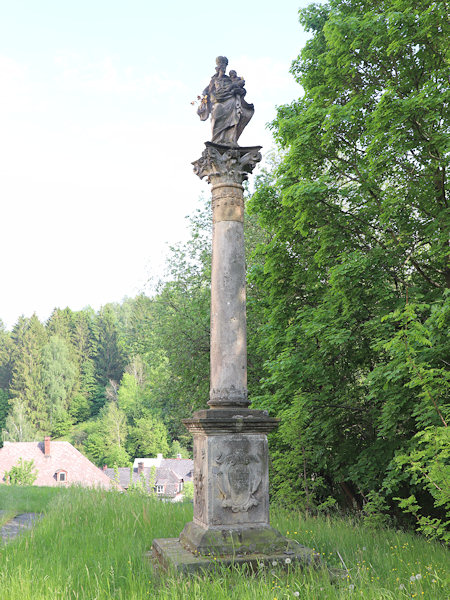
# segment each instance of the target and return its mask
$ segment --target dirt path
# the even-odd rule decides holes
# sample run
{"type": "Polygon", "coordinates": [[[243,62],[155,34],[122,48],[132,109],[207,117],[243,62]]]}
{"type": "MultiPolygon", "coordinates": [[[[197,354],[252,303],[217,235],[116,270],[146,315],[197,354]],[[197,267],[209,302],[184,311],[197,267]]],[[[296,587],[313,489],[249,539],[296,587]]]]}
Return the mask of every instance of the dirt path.
{"type": "MultiPolygon", "coordinates": [[[[36,520],[40,519],[42,515],[39,513],[22,513],[11,519],[0,528],[0,537],[2,542],[5,543],[13,539],[18,535],[31,528],[36,520]]],[[[0,518],[6,512],[4,511],[0,511],[0,518]]]]}

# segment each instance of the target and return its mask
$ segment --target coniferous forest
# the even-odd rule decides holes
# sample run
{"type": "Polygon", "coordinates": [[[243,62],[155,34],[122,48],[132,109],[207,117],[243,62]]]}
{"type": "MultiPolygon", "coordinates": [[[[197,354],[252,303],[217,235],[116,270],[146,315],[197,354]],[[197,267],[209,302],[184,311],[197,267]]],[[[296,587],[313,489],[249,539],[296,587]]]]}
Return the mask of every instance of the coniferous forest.
{"type": "MultiPolygon", "coordinates": [[[[280,419],[280,428],[270,436],[272,500],[278,503],[315,511],[351,510],[386,523],[415,527],[430,537],[449,541],[450,505],[450,407],[450,301],[448,160],[449,118],[449,19],[445,2],[389,0],[376,3],[335,0],[300,10],[300,22],[312,37],[292,64],[291,73],[299,85],[299,100],[280,108],[271,126],[278,150],[256,180],[254,194],[248,194],[246,213],[249,392],[254,408],[262,408],[280,419]]],[[[171,249],[165,278],[153,293],[81,312],[57,308],[44,324],[35,316],[20,318],[10,332],[0,328],[0,424],[4,440],[33,440],[47,434],[70,441],[97,464],[127,466],[135,456],[189,453],[191,441],[180,420],[206,405],[209,390],[210,206],[202,200],[198,212],[190,217],[191,239],[171,249]]]]}

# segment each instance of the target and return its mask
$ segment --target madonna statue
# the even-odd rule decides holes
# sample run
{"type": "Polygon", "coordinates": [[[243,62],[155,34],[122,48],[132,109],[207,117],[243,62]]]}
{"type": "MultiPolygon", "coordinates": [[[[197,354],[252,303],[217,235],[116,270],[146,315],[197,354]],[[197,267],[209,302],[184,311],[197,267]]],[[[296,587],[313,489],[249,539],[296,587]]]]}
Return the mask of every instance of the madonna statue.
{"type": "Polygon", "coordinates": [[[244,98],[246,94],[244,79],[237,76],[236,71],[231,70],[229,75],[225,75],[228,62],[227,57],[219,56],[216,60],[216,74],[212,76],[210,83],[203,92],[203,97],[197,112],[201,120],[205,122],[211,114],[212,138],[213,143],[238,146],[237,142],[242,132],[254,114],[254,105],[246,102],[244,98]]]}

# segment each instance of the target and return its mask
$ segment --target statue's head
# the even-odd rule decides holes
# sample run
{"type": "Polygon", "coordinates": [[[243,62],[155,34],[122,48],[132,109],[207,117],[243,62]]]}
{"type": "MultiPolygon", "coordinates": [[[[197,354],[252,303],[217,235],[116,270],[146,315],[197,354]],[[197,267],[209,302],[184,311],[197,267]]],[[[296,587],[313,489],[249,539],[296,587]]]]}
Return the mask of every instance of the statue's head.
{"type": "Polygon", "coordinates": [[[228,60],[226,57],[222,56],[218,56],[216,59],[216,69],[217,71],[221,70],[225,73],[228,64],[228,60]]]}

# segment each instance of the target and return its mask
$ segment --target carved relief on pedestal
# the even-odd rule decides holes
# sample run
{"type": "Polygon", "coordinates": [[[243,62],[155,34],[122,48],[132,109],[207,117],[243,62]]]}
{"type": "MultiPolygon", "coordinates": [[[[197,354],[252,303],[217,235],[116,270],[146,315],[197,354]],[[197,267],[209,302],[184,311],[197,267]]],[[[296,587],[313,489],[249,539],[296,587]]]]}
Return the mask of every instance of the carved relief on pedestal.
{"type": "Polygon", "coordinates": [[[194,445],[194,474],[193,478],[194,486],[194,507],[195,517],[201,520],[204,518],[205,508],[206,503],[205,500],[205,477],[203,472],[206,453],[205,449],[201,447],[200,454],[200,458],[198,455],[198,450],[196,445],[194,445]]]}
{"type": "Polygon", "coordinates": [[[220,468],[216,475],[217,479],[217,483],[222,500],[222,507],[227,508],[231,508],[232,512],[246,512],[251,508],[258,505],[259,501],[254,496],[261,483],[261,469],[258,458],[255,456],[243,453],[241,449],[237,449],[226,455],[221,454],[215,459],[220,468]]]}
{"type": "Polygon", "coordinates": [[[204,477],[202,471],[195,471],[194,474],[194,494],[195,512],[195,516],[200,519],[202,519],[204,512],[205,505],[204,492],[204,477]]]}

